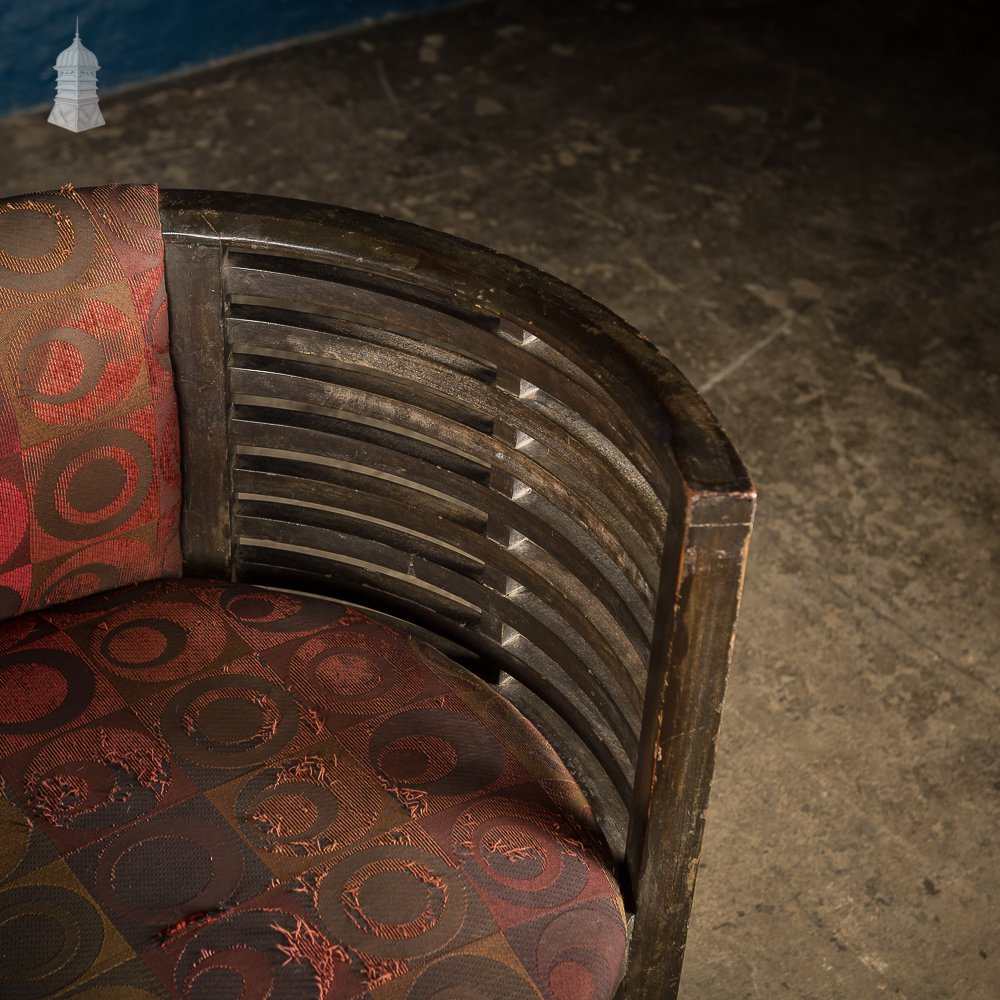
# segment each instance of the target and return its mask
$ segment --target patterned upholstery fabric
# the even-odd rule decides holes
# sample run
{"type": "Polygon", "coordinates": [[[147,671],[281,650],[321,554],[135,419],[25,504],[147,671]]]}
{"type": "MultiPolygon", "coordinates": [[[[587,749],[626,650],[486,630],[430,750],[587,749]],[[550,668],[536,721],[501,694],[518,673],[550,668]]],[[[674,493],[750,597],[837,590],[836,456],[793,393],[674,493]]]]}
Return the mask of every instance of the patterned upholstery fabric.
{"type": "Polygon", "coordinates": [[[169,996],[203,1000],[373,997],[388,1000],[609,1000],[626,951],[622,904],[580,790],[537,731],[489,687],[431,650],[339,605],[226,583],[181,580],[141,584],[0,623],[0,990],[22,999],[52,995],[129,1000],[169,996]]]}
{"type": "Polygon", "coordinates": [[[0,618],[133,582],[179,574],[179,456],[176,407],[168,352],[163,253],[155,186],[112,186],[76,191],[68,185],[59,191],[0,202],[0,510],[0,618]]]}

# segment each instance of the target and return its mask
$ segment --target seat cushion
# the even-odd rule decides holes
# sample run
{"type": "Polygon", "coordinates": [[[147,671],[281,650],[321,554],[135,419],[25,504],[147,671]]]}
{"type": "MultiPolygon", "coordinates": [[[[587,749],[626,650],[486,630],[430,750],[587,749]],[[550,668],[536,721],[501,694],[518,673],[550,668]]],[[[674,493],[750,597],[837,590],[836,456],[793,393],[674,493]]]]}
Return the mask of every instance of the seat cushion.
{"type": "Polygon", "coordinates": [[[69,184],[59,191],[0,201],[0,509],[0,619],[129,583],[179,574],[180,464],[176,405],[168,349],[163,246],[156,186],[116,185],[75,191],[69,184]]]}
{"type": "Polygon", "coordinates": [[[0,978],[20,999],[62,993],[98,997],[286,998],[375,996],[381,1000],[607,1000],[615,990],[626,949],[622,902],[582,793],[551,748],[532,725],[487,685],[431,649],[338,604],[240,585],[184,579],[136,585],[0,623],[0,978]]]}

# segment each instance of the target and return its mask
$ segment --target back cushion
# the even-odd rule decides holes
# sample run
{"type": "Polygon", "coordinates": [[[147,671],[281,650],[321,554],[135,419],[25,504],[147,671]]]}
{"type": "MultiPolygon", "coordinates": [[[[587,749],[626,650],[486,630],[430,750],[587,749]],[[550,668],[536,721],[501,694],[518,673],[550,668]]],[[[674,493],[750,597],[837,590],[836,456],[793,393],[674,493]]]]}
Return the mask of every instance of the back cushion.
{"type": "Polygon", "coordinates": [[[80,191],[67,185],[58,191],[0,201],[0,619],[133,582],[180,574],[180,461],[176,403],[168,349],[163,247],[156,186],[113,185],[80,191]]]}

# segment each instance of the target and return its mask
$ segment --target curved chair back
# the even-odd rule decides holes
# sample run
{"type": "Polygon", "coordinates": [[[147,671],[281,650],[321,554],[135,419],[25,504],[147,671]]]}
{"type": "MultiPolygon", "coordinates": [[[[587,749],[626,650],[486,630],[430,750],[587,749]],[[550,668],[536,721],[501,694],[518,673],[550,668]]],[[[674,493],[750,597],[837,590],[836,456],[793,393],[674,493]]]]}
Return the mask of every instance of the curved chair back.
{"type": "Polygon", "coordinates": [[[186,571],[318,594],[364,607],[413,632],[492,681],[550,738],[589,795],[620,872],[634,915],[624,996],[661,998],[676,991],[755,497],[744,467],[701,398],[673,366],[623,321],[573,288],[518,261],[450,236],[367,214],[290,200],[213,192],[163,191],[161,195],[172,338],[186,468],[182,531],[186,571]]]}

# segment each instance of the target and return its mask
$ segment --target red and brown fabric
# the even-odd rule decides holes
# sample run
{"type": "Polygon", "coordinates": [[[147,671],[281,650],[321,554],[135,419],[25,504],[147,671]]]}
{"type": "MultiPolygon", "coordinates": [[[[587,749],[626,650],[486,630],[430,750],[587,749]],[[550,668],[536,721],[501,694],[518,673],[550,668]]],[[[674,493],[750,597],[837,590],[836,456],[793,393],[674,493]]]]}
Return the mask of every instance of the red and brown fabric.
{"type": "Polygon", "coordinates": [[[58,191],[0,202],[0,512],[0,619],[128,583],[179,574],[180,463],[176,407],[168,349],[163,245],[155,186],[115,185],[79,191],[68,185],[58,191]]]}
{"type": "Polygon", "coordinates": [[[182,580],[141,584],[0,623],[0,980],[18,997],[183,997],[198,1000],[342,1000],[361,996],[387,1000],[609,1000],[618,980],[626,947],[622,903],[581,792],[548,744],[522,716],[485,684],[430,649],[337,604],[239,585],[182,580]]]}

